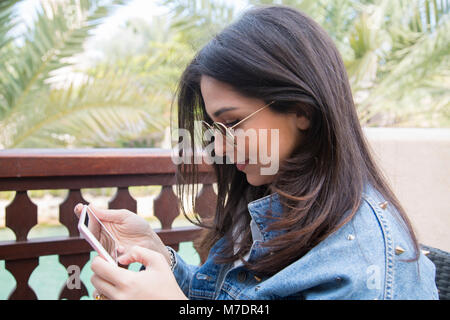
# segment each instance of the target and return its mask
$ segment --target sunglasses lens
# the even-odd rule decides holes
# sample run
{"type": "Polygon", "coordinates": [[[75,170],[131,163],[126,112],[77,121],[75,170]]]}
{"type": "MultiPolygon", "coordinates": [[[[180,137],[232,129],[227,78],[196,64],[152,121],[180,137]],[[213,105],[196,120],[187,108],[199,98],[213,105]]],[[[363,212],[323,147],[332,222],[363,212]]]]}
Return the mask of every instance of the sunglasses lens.
{"type": "Polygon", "coordinates": [[[215,122],[214,125],[214,129],[215,129],[217,134],[221,134],[224,142],[225,143],[233,146],[234,144],[234,136],[231,132],[224,124],[215,122]]]}
{"type": "Polygon", "coordinates": [[[213,125],[208,124],[206,121],[202,121],[203,130],[205,131],[212,130],[214,131],[214,137],[217,137],[219,134],[221,137],[221,141],[222,139],[223,143],[231,146],[235,146],[234,145],[235,138],[232,132],[223,124],[218,122],[214,122],[213,125]]]}

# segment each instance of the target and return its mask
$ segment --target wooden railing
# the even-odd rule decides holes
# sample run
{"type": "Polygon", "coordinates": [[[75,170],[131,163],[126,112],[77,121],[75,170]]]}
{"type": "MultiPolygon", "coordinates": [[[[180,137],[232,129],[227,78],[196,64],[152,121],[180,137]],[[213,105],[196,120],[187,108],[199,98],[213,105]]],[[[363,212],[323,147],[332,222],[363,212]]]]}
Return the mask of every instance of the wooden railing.
{"type": "MultiPolygon", "coordinates": [[[[10,271],[16,281],[16,286],[8,299],[37,299],[36,293],[28,284],[31,273],[39,266],[39,256],[52,255],[59,255],[59,261],[66,269],[72,265],[79,265],[80,271],[89,260],[92,249],[86,241],[80,237],[77,228],[77,219],[73,212],[74,206],[78,203],[88,203],[83,197],[80,189],[91,188],[117,187],[117,192],[107,206],[112,209],[123,208],[137,212],[137,202],[129,192],[128,187],[157,185],[162,186],[161,193],[154,199],[154,215],[160,220],[162,228],[155,230],[165,244],[177,250],[180,242],[192,241],[197,238],[201,229],[196,226],[171,228],[173,221],[180,213],[177,199],[172,187],[175,183],[175,166],[171,160],[171,150],[157,149],[92,149],[64,150],[44,149],[0,150],[0,191],[16,191],[14,199],[6,208],[4,224],[15,233],[16,241],[0,241],[0,260],[5,260],[5,268],[10,271]],[[38,222],[37,206],[29,198],[27,190],[39,190],[57,189],[69,189],[68,195],[59,207],[59,222],[68,229],[69,236],[28,239],[28,233],[38,222]]],[[[198,205],[193,209],[203,217],[213,214],[215,208],[216,196],[212,184],[216,181],[211,167],[207,165],[199,165],[199,182],[203,186],[196,198],[198,205]]],[[[78,299],[89,294],[83,282],[80,289],[69,289],[65,284],[60,290],[59,299],[78,299]]]]}

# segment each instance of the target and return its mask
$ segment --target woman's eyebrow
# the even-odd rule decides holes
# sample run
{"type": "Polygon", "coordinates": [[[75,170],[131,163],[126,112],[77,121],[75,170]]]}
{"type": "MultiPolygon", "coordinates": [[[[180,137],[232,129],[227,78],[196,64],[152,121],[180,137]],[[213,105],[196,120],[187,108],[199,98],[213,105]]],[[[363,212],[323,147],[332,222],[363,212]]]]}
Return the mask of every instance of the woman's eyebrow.
{"type": "Polygon", "coordinates": [[[236,109],[239,109],[236,107],[231,106],[229,107],[224,107],[214,112],[213,115],[215,117],[219,117],[222,113],[236,109]]]}

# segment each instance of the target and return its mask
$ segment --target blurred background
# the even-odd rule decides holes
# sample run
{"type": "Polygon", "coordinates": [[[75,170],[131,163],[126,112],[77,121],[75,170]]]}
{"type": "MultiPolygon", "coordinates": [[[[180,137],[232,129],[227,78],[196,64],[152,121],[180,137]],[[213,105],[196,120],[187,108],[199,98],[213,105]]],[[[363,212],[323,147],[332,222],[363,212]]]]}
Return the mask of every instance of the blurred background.
{"type": "MultiPolygon", "coordinates": [[[[323,26],[334,40],[344,60],[350,79],[359,117],[379,162],[408,212],[422,242],[450,251],[448,231],[450,224],[450,94],[450,0],[284,0],[278,1],[222,0],[1,0],[0,5],[0,150],[20,148],[170,148],[170,111],[178,78],[195,53],[220,30],[237,18],[245,9],[257,4],[284,4],[302,10],[323,26]]],[[[48,227],[58,225],[58,206],[67,194],[66,190],[27,191],[32,200],[39,204],[39,226],[29,236],[67,231],[48,227]]],[[[161,188],[156,187],[130,187],[130,192],[138,201],[138,210],[151,221],[151,201],[161,188]]],[[[14,192],[0,192],[0,240],[14,239],[14,235],[4,227],[4,209],[14,197],[14,192]]],[[[115,188],[84,190],[83,196],[102,207],[115,192],[115,188]]],[[[9,277],[0,264],[0,283],[9,277]]],[[[10,288],[0,293],[0,298],[5,298],[10,288]]],[[[187,248],[186,256],[194,254],[193,248],[187,248]]]]}
{"type": "Polygon", "coordinates": [[[134,0],[127,1],[73,0],[3,0],[0,6],[0,148],[155,147],[162,146],[165,130],[169,125],[169,112],[175,86],[182,71],[197,50],[248,7],[257,4],[283,3],[303,10],[323,26],[335,41],[346,64],[362,125],[372,127],[450,127],[450,65],[449,52],[450,26],[448,16],[450,5],[449,0],[398,0],[394,1],[374,0],[288,0],[284,1],[220,0],[134,0]]]}

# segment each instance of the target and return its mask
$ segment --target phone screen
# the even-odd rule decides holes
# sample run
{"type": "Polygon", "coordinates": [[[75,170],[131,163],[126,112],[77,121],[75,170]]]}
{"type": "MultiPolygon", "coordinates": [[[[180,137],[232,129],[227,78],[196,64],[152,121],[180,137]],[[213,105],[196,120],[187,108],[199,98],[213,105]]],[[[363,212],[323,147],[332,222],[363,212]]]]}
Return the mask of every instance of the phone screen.
{"type": "Polygon", "coordinates": [[[117,262],[118,255],[117,252],[117,241],[93,212],[88,206],[87,211],[83,223],[89,231],[89,219],[95,219],[100,229],[100,232],[90,232],[92,236],[96,238],[100,244],[102,244],[104,248],[110,248],[109,253],[114,261],[117,262]]]}

